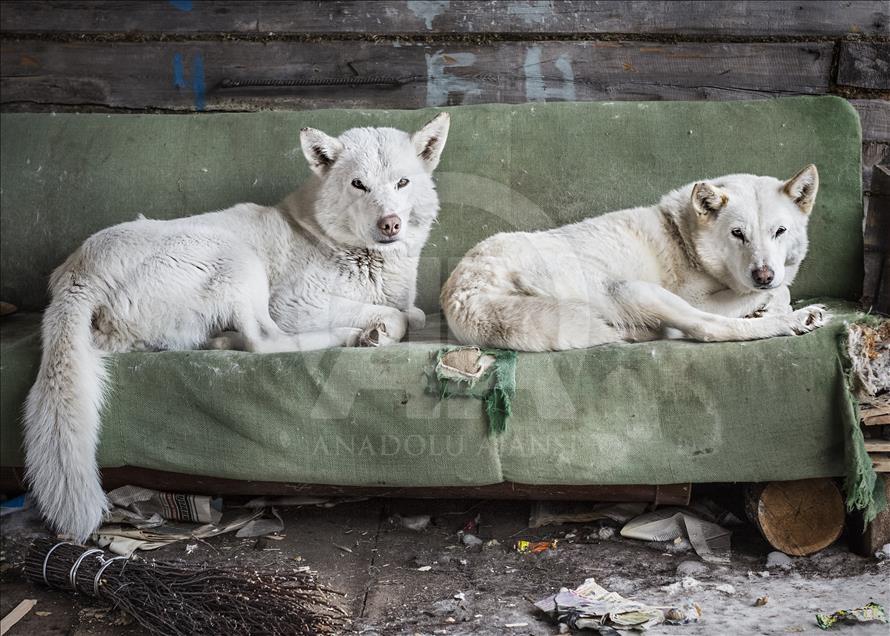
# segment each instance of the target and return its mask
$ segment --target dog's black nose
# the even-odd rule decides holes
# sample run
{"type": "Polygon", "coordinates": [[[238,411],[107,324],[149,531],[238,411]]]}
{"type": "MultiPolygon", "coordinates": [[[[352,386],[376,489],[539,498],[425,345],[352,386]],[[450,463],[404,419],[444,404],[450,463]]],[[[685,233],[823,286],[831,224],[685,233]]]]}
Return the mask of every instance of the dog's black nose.
{"type": "Polygon", "coordinates": [[[384,236],[391,238],[395,236],[400,232],[401,220],[399,216],[394,214],[390,214],[381,218],[377,222],[377,227],[384,236]]]}
{"type": "Polygon", "coordinates": [[[761,286],[769,285],[774,280],[774,272],[769,266],[763,266],[753,270],[751,274],[755,283],[761,286]]]}

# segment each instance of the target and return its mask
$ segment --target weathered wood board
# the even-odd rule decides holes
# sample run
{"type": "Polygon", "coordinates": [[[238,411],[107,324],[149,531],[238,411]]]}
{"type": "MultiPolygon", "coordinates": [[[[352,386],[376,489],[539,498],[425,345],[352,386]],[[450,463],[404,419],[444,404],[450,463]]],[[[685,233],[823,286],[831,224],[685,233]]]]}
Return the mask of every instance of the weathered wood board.
{"type": "Polygon", "coordinates": [[[840,85],[866,89],[883,90],[890,90],[890,42],[843,42],[840,49],[838,67],[837,83],[840,85]]]}
{"type": "Polygon", "coordinates": [[[890,2],[847,1],[837,2],[814,1],[784,2],[771,0],[749,1],[566,1],[419,1],[376,0],[333,2],[311,2],[239,1],[229,2],[193,1],[122,1],[6,2],[0,20],[0,29],[9,32],[139,33],[171,34],[232,33],[261,35],[276,34],[320,34],[343,33],[363,35],[489,34],[493,33],[534,34],[685,34],[725,38],[730,37],[882,35],[890,35],[890,2]]]}
{"type": "Polygon", "coordinates": [[[324,42],[283,41],[261,42],[60,42],[41,40],[5,40],[0,51],[0,98],[1,104],[103,106],[113,108],[191,110],[252,110],[257,108],[404,107],[477,103],[570,100],[733,99],[828,93],[833,44],[825,42],[759,43],[651,43],[612,41],[495,42],[478,46],[467,43],[412,43],[352,41],[324,42]],[[300,82],[311,85],[226,88],[227,82],[300,82]],[[382,82],[352,85],[341,82],[368,82],[378,78],[382,82]],[[336,85],[314,85],[333,80],[336,85]]]}

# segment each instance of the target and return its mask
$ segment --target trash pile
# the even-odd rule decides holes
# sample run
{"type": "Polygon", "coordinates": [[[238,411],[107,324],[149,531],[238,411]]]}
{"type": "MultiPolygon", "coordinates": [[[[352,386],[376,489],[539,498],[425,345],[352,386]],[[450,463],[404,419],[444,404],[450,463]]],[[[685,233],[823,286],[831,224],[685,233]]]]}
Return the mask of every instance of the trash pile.
{"type": "Polygon", "coordinates": [[[563,587],[557,594],[545,598],[535,603],[536,607],[558,623],[572,629],[582,630],[587,629],[598,630],[603,634],[604,628],[643,631],[662,623],[679,625],[697,622],[701,615],[701,608],[691,600],[687,600],[674,607],[658,607],[631,600],[602,588],[593,578],[589,578],[573,591],[563,587]]]}
{"type": "Polygon", "coordinates": [[[883,623],[888,623],[885,609],[879,604],[874,602],[870,602],[863,607],[854,609],[844,610],[839,610],[831,614],[817,614],[816,617],[817,624],[821,629],[826,630],[836,625],[847,623],[850,624],[876,622],[883,623]]]}
{"type": "Polygon", "coordinates": [[[690,509],[675,507],[660,508],[646,513],[647,503],[594,504],[586,503],[538,502],[532,510],[528,525],[533,528],[554,524],[601,522],[605,524],[598,532],[598,539],[610,539],[616,528],[620,529],[620,536],[640,540],[664,543],[672,547],[687,549],[691,547],[704,561],[715,563],[728,563],[731,556],[731,531],[720,524],[734,525],[742,522],[730,513],[713,511],[714,506],[700,505],[690,509]]]}
{"type": "Polygon", "coordinates": [[[203,539],[231,532],[240,538],[258,537],[276,533],[284,530],[284,524],[274,507],[269,506],[253,507],[249,502],[245,512],[222,515],[222,499],[214,499],[208,496],[167,493],[135,486],[124,486],[107,493],[112,508],[106,516],[105,523],[92,537],[98,545],[118,555],[127,556],[138,550],[153,550],[177,541],[203,539]],[[195,528],[194,523],[204,524],[195,528]]]}

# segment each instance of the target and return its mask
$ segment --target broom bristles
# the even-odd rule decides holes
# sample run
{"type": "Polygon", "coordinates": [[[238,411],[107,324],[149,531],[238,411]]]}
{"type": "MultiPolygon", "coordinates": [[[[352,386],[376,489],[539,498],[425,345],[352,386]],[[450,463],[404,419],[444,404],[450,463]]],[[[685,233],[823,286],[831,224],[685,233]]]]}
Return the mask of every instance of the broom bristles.
{"type": "Polygon", "coordinates": [[[33,582],[92,596],[131,615],[143,627],[154,634],[255,634],[296,635],[333,633],[343,627],[346,613],[330,599],[336,592],[320,586],[312,573],[294,570],[249,569],[241,567],[221,568],[160,561],[156,562],[107,557],[103,551],[47,539],[37,539],[32,545],[26,558],[24,573],[33,582]]]}

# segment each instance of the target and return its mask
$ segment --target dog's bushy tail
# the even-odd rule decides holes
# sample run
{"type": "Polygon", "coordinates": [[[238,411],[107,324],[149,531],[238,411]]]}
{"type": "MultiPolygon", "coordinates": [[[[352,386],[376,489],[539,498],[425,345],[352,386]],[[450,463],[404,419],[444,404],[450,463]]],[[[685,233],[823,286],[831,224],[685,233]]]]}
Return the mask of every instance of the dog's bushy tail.
{"type": "Polygon", "coordinates": [[[43,354],[37,378],[26,400],[24,411],[24,437],[26,461],[26,478],[39,509],[53,529],[83,542],[99,525],[108,505],[98,472],[96,453],[100,429],[100,416],[107,377],[101,353],[92,343],[91,322],[94,305],[88,287],[73,282],[58,288],[44,315],[42,327],[43,354]]]}

